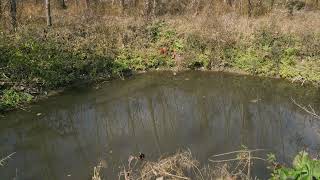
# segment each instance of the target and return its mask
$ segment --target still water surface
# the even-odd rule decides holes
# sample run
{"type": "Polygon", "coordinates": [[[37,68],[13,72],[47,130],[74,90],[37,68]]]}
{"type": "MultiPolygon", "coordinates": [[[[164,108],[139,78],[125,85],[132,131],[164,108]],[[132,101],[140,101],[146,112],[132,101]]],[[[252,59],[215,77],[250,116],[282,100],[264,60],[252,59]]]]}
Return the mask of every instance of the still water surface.
{"type": "MultiPolygon", "coordinates": [[[[31,107],[29,112],[18,111],[10,113],[0,119],[0,156],[4,156],[13,152],[17,152],[7,163],[5,167],[0,167],[0,179],[11,179],[17,175],[20,179],[33,180],[39,179],[66,180],[70,179],[85,180],[89,178],[94,166],[101,160],[105,160],[107,166],[104,172],[111,179],[116,179],[120,164],[127,163],[128,155],[143,152],[150,159],[155,159],[164,154],[171,154],[180,149],[190,149],[194,156],[203,163],[207,163],[210,156],[216,154],[240,149],[241,144],[251,149],[260,148],[267,149],[275,153],[281,162],[290,162],[295,154],[299,151],[306,148],[312,152],[318,152],[320,148],[320,122],[318,122],[293,104],[291,98],[302,104],[310,104],[320,113],[320,98],[319,89],[303,87],[279,80],[240,76],[221,73],[197,72],[184,72],[174,76],[169,72],[155,72],[135,76],[126,80],[117,80],[105,83],[98,88],[94,87],[84,87],[71,90],[66,92],[62,95],[50,98],[31,107]],[[36,115],[41,112],[41,116],[36,115]]],[[[254,167],[254,174],[263,179],[268,177],[263,162],[254,167]]]]}

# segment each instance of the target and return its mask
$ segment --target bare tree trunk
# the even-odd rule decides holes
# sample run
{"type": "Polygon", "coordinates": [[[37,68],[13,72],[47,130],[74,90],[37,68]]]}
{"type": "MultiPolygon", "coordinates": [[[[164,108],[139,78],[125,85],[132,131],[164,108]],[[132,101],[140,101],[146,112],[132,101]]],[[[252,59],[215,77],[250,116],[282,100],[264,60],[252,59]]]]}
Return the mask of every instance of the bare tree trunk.
{"type": "Polygon", "coordinates": [[[194,16],[198,15],[200,10],[200,0],[195,0],[193,7],[194,7],[195,11],[194,16]]]}
{"type": "Polygon", "coordinates": [[[2,8],[2,0],[0,0],[0,21],[2,18],[2,13],[3,15],[2,8]]]}
{"type": "Polygon", "coordinates": [[[79,0],[75,0],[75,4],[78,12],[79,6],[79,0]]]}
{"type": "Polygon", "coordinates": [[[137,7],[139,3],[138,0],[133,0],[133,6],[136,8],[137,7]]]}
{"type": "Polygon", "coordinates": [[[15,31],[17,27],[17,19],[16,14],[17,16],[17,11],[16,0],[11,0],[10,3],[10,8],[11,24],[14,31],[15,31]]]}
{"type": "Polygon", "coordinates": [[[249,17],[251,17],[252,13],[252,4],[251,0],[248,0],[248,8],[247,6],[248,10],[247,8],[248,11],[247,12],[249,17]]]}
{"type": "Polygon", "coordinates": [[[153,0],[152,12],[152,16],[156,16],[156,12],[157,2],[156,0],[153,0]]]}
{"type": "Polygon", "coordinates": [[[66,0],[59,0],[60,4],[60,6],[62,9],[66,9],[67,7],[65,1],[66,0]]]}
{"type": "Polygon", "coordinates": [[[47,22],[47,26],[52,26],[52,22],[51,11],[50,0],[45,0],[46,8],[46,12],[47,22]]]}
{"type": "Polygon", "coordinates": [[[270,10],[272,10],[274,6],[275,0],[271,0],[270,5],[270,10]]]}
{"type": "Polygon", "coordinates": [[[240,0],[239,5],[239,10],[242,15],[243,12],[243,0],[240,0]]]}
{"type": "Polygon", "coordinates": [[[151,8],[150,5],[150,3],[151,5],[150,0],[144,0],[144,15],[147,21],[148,20],[150,19],[150,15],[151,11],[150,13],[151,8]]]}
{"type": "Polygon", "coordinates": [[[120,0],[120,5],[122,12],[122,16],[124,14],[126,7],[125,8],[126,4],[125,6],[125,0],[120,0]]]}
{"type": "Polygon", "coordinates": [[[90,1],[89,0],[85,0],[85,9],[89,9],[90,7],[90,1]]]}

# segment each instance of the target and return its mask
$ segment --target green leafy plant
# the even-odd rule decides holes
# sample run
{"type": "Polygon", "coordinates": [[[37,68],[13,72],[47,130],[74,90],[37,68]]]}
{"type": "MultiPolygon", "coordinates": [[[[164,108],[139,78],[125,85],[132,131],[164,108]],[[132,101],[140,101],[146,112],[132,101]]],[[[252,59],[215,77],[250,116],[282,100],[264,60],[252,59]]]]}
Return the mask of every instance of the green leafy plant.
{"type": "Polygon", "coordinates": [[[21,104],[29,102],[32,100],[33,96],[27,93],[19,92],[17,92],[11,89],[7,89],[9,90],[4,90],[1,100],[0,106],[0,110],[5,110],[7,109],[19,107],[21,104]]]}
{"type": "MultiPolygon", "coordinates": [[[[284,167],[277,167],[276,165],[273,171],[271,180],[285,179],[304,180],[309,180],[320,179],[320,160],[312,159],[311,158],[307,152],[303,151],[302,151],[295,157],[292,166],[292,168],[284,167]]],[[[273,158],[270,158],[270,161],[275,161],[274,155],[273,158]]]]}

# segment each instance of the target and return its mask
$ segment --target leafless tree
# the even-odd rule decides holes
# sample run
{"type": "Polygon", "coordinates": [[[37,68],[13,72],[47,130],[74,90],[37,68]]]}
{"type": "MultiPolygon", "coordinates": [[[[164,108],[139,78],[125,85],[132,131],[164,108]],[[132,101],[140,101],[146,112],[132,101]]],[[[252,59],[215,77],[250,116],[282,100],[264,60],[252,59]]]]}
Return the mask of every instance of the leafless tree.
{"type": "Polygon", "coordinates": [[[16,0],[10,0],[10,8],[11,24],[14,31],[15,31],[17,27],[17,6],[16,2],[17,4],[16,0]]]}
{"type": "Polygon", "coordinates": [[[48,26],[52,26],[52,23],[51,10],[50,0],[45,0],[46,10],[47,25],[48,26]]]}

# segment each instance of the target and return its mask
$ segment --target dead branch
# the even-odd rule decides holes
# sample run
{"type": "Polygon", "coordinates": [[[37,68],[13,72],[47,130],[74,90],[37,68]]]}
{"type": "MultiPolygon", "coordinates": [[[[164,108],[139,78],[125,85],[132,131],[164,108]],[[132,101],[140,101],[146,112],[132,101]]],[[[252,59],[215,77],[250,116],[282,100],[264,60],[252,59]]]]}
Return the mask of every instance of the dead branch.
{"type": "Polygon", "coordinates": [[[293,103],[304,111],[313,116],[314,118],[319,119],[320,119],[320,116],[318,115],[310,104],[306,107],[299,104],[292,98],[291,99],[291,100],[293,103]]]}

